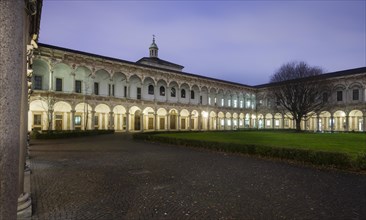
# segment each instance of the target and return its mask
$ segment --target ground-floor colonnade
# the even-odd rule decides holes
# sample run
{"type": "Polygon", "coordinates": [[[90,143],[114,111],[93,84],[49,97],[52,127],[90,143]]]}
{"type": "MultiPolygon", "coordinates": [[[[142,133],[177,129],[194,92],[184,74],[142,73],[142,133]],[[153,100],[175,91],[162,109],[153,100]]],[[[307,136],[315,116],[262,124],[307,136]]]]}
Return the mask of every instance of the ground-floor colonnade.
{"type": "MultiPolygon", "coordinates": [[[[341,131],[346,131],[357,132],[366,131],[366,111],[362,111],[357,109],[353,109],[349,111],[340,110],[330,111],[323,111],[319,113],[311,112],[306,120],[302,120],[301,125],[302,130],[318,132],[316,131],[324,132],[341,131]]],[[[292,118],[290,113],[283,114],[279,113],[257,113],[258,123],[258,129],[293,129],[296,127],[295,122],[292,118]]]]}
{"type": "MultiPolygon", "coordinates": [[[[118,132],[172,131],[185,131],[232,130],[253,128],[258,129],[295,129],[296,125],[290,113],[276,113],[264,110],[232,108],[227,108],[204,105],[196,105],[169,103],[164,103],[152,101],[138,101],[123,99],[116,99],[104,98],[99,100],[88,97],[72,99],[68,97],[33,96],[30,102],[28,117],[28,130],[103,130],[112,129],[118,132]]],[[[326,132],[337,131],[366,131],[366,111],[356,107],[347,110],[337,109],[330,111],[324,111],[317,113],[310,113],[306,120],[301,121],[301,130],[326,132]]]]}
{"type": "Polygon", "coordinates": [[[172,106],[166,105],[162,106],[156,105],[123,104],[93,103],[82,101],[74,103],[66,101],[62,101],[54,100],[52,104],[47,100],[41,99],[35,99],[30,102],[30,106],[28,114],[29,122],[28,130],[86,130],[97,129],[102,130],[113,129],[118,132],[157,131],[198,130],[234,130],[242,128],[254,128],[256,124],[256,115],[252,112],[242,112],[228,109],[222,110],[218,110],[214,108],[209,108],[205,106],[172,106]]]}

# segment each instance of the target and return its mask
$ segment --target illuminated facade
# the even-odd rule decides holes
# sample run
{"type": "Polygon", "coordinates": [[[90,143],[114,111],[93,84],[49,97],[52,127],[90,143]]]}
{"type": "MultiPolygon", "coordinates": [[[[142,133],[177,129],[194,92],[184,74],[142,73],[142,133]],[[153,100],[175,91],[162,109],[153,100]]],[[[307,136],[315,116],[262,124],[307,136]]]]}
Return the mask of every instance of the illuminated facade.
{"type": "MultiPolygon", "coordinates": [[[[234,130],[243,128],[276,129],[294,128],[294,123],[289,114],[273,112],[266,97],[266,88],[271,85],[249,86],[201,76],[183,72],[184,67],[158,58],[158,48],[154,38],[149,50],[150,57],[145,57],[136,62],[132,62],[41,44],[35,54],[33,67],[34,71],[32,84],[33,90],[30,104],[28,129],[43,130],[51,129],[58,130],[112,129],[123,132],[185,130],[234,130]]],[[[327,89],[331,98],[332,105],[328,110],[315,114],[310,120],[304,121],[302,127],[307,130],[336,131],[365,131],[366,101],[366,68],[357,69],[328,74],[333,86],[327,89]]]]}

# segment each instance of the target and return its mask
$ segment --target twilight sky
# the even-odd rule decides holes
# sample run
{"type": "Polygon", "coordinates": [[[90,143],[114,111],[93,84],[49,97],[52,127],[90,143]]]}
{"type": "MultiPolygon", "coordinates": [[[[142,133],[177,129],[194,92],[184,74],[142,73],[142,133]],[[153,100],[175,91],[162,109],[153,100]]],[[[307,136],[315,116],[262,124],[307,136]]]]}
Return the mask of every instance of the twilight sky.
{"type": "Polygon", "coordinates": [[[366,1],[345,0],[313,1],[127,1],[110,0],[90,1],[44,0],[42,12],[40,37],[39,42],[125,60],[134,61],[148,55],[148,48],[151,43],[153,34],[157,35],[156,42],[159,48],[159,58],[185,66],[185,72],[251,85],[268,83],[270,76],[283,64],[290,61],[304,61],[311,65],[323,67],[326,72],[330,72],[366,66],[366,1]]]}

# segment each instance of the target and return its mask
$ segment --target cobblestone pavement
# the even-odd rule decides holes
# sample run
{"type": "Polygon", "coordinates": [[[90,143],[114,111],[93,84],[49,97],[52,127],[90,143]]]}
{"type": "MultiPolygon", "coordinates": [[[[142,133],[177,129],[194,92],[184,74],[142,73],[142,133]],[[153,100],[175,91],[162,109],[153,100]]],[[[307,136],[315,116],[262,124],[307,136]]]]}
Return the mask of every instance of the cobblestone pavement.
{"type": "Polygon", "coordinates": [[[220,153],[168,145],[133,141],[129,135],[120,134],[91,137],[56,140],[33,141],[31,148],[31,185],[34,219],[179,219],[361,219],[366,219],[366,176],[337,171],[321,170],[274,161],[263,160],[245,156],[220,153]]]}

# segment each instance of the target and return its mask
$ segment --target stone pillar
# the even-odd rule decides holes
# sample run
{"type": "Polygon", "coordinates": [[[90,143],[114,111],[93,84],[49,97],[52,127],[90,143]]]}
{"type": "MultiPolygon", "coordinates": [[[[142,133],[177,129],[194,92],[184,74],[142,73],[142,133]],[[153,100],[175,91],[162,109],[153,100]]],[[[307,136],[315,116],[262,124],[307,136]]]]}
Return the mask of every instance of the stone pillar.
{"type": "Polygon", "coordinates": [[[146,116],[142,113],[140,117],[140,124],[141,132],[144,132],[144,116],[146,116]]]}
{"type": "Polygon", "coordinates": [[[71,110],[71,114],[70,117],[71,115],[70,124],[70,130],[75,130],[75,124],[74,126],[75,121],[74,117],[75,119],[75,113],[76,111],[75,110],[71,110]]]}
{"type": "Polygon", "coordinates": [[[366,132],[366,112],[364,112],[363,115],[363,132],[366,132]]]}
{"type": "Polygon", "coordinates": [[[320,127],[319,122],[320,124],[320,117],[318,113],[316,119],[316,124],[317,132],[320,132],[320,127]]]}
{"type": "Polygon", "coordinates": [[[210,125],[211,127],[211,121],[210,123],[211,120],[210,113],[207,118],[207,130],[211,130],[210,125]]]}
{"type": "Polygon", "coordinates": [[[231,124],[231,128],[229,129],[233,130],[234,128],[233,117],[230,118],[231,124]]]}
{"type": "Polygon", "coordinates": [[[167,121],[166,119],[167,123],[167,126],[166,127],[169,132],[170,128],[170,115],[168,112],[167,117],[167,121]]]}
{"type": "Polygon", "coordinates": [[[127,110],[126,115],[126,132],[129,132],[129,120],[130,116],[129,118],[130,114],[127,110]]]}
{"type": "Polygon", "coordinates": [[[330,122],[331,132],[334,132],[334,116],[332,112],[331,114],[331,118],[330,116],[331,124],[330,122]]]}
{"type": "MultiPolygon", "coordinates": [[[[21,83],[21,102],[20,125],[20,143],[19,150],[20,148],[19,161],[19,169],[18,192],[17,217],[20,218],[30,218],[32,214],[32,203],[30,195],[30,168],[26,169],[26,160],[27,156],[28,138],[28,127],[27,129],[28,121],[28,87],[27,72],[31,67],[27,65],[31,62],[32,58],[33,52],[33,46],[27,45],[27,53],[28,58],[27,62],[23,62],[23,67],[21,83]]],[[[27,44],[27,40],[26,38],[24,44],[27,44]]]]}
{"type": "Polygon", "coordinates": [[[349,115],[344,116],[346,117],[346,120],[345,131],[349,131],[349,115]]]}
{"type": "Polygon", "coordinates": [[[153,114],[155,115],[154,121],[155,123],[154,130],[157,131],[158,129],[158,114],[157,113],[153,114]]]}
{"type": "Polygon", "coordinates": [[[178,121],[177,126],[178,124],[177,130],[181,130],[181,117],[179,113],[177,117],[178,119],[178,121]]]}
{"type": "Polygon", "coordinates": [[[114,129],[114,119],[113,112],[109,112],[109,128],[110,130],[114,129]]]}
{"type": "Polygon", "coordinates": [[[219,130],[219,126],[220,124],[218,114],[216,117],[216,130],[219,130]]]}
{"type": "Polygon", "coordinates": [[[281,126],[282,129],[284,129],[284,115],[282,115],[281,126]]]}
{"type": "Polygon", "coordinates": [[[96,112],[95,111],[91,111],[91,130],[94,130],[95,128],[95,114],[96,112]]]}
{"type": "Polygon", "coordinates": [[[18,86],[22,84],[23,80],[26,73],[24,68],[26,49],[24,36],[29,34],[24,30],[25,24],[25,18],[24,14],[25,6],[25,2],[20,0],[15,1],[1,1],[0,4],[1,11],[0,16],[0,64],[0,92],[1,96],[0,101],[0,110],[1,114],[0,127],[0,153],[1,157],[0,164],[0,219],[17,219],[17,200],[19,196],[19,151],[21,130],[21,115],[22,89],[18,86]]]}
{"type": "Polygon", "coordinates": [[[51,69],[49,72],[49,91],[53,91],[53,72],[51,69]]]}
{"type": "Polygon", "coordinates": [[[273,115],[272,120],[272,129],[276,128],[275,127],[275,117],[273,115]]]}
{"type": "Polygon", "coordinates": [[[188,117],[189,123],[188,121],[189,127],[190,132],[192,129],[192,123],[191,122],[192,116],[190,113],[188,117]]]}
{"type": "Polygon", "coordinates": [[[200,115],[197,116],[198,126],[198,130],[201,131],[202,127],[202,119],[201,121],[202,116],[200,115]]]}

